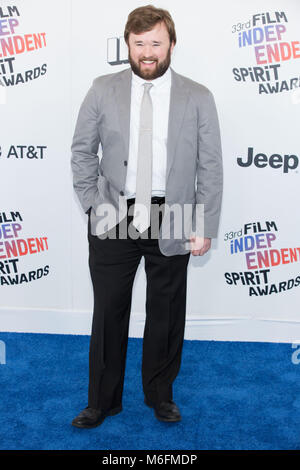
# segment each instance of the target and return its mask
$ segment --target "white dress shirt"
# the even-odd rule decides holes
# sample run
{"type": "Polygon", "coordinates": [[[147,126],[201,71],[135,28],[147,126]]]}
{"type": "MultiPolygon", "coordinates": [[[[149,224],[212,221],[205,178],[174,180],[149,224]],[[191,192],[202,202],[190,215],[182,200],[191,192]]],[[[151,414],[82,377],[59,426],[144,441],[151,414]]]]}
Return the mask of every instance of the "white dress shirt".
{"type": "MultiPolygon", "coordinates": [[[[152,196],[165,196],[166,173],[167,157],[167,144],[171,80],[171,72],[169,68],[162,77],[150,81],[154,85],[150,90],[153,108],[153,147],[152,186],[152,196]]],[[[131,100],[130,127],[129,155],[125,188],[125,198],[134,198],[136,193],[136,180],[138,153],[140,110],[144,89],[143,85],[146,81],[132,72],[131,100]]]]}

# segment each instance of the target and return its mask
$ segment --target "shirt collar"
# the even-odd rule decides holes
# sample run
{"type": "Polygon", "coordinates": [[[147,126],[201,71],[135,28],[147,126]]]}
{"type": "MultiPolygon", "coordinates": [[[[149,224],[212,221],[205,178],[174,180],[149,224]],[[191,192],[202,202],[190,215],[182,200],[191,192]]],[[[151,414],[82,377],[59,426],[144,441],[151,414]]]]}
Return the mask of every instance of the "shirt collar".
{"type": "MultiPolygon", "coordinates": [[[[151,83],[155,86],[153,87],[159,87],[165,83],[171,81],[171,73],[170,66],[165,73],[162,76],[148,82],[151,83]]],[[[134,84],[134,85],[141,86],[148,81],[142,78],[137,75],[132,71],[132,80],[134,84]]]]}

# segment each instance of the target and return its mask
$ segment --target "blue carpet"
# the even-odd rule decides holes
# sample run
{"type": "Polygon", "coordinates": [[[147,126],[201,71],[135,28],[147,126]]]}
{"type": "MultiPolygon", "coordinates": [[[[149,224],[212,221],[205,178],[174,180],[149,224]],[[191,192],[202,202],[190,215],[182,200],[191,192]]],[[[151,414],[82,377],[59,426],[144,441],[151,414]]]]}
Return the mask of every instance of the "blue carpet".
{"type": "Polygon", "coordinates": [[[107,418],[101,426],[90,430],[83,430],[72,427],[69,423],[87,403],[89,336],[6,333],[0,333],[0,339],[6,343],[6,364],[0,364],[1,387],[0,419],[0,449],[5,450],[140,450],[281,450],[300,449],[300,380],[300,365],[292,364],[291,357],[294,351],[289,344],[200,341],[185,341],[181,369],[174,385],[174,399],[180,407],[183,419],[180,423],[161,423],[154,418],[153,410],[144,405],[140,370],[141,364],[142,340],[129,338],[122,412],[118,415],[107,418]]]}

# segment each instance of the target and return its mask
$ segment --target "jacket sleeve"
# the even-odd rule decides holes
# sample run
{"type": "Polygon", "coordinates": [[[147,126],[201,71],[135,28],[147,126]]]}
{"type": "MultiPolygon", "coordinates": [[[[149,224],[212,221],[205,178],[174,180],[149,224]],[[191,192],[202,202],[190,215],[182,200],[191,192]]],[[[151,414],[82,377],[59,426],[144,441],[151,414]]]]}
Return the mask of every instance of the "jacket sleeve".
{"type": "Polygon", "coordinates": [[[99,114],[95,89],[93,84],[86,95],[81,105],[76,124],[71,149],[72,154],[71,161],[71,165],[73,176],[73,185],[78,197],[84,212],[88,212],[94,201],[98,190],[97,185],[99,170],[99,161],[98,152],[100,143],[99,126],[99,114]]]}
{"type": "Polygon", "coordinates": [[[199,104],[198,144],[197,169],[196,198],[196,202],[199,210],[195,212],[194,218],[200,220],[193,220],[196,224],[200,223],[201,228],[200,233],[196,228],[196,234],[209,238],[216,238],[218,230],[221,207],[223,184],[223,177],[222,154],[220,132],[217,112],[214,99],[212,93],[207,89],[199,104]]]}

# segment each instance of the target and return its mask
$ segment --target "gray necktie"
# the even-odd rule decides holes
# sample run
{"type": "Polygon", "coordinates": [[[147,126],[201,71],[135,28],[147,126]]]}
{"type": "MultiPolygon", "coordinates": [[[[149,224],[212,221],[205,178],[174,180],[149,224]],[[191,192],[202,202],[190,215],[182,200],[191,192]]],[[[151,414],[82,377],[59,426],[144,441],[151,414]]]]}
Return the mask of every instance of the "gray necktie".
{"type": "Polygon", "coordinates": [[[141,105],[140,114],[140,123],[138,149],[138,156],[136,182],[136,191],[134,212],[133,225],[138,229],[140,233],[144,232],[150,225],[151,196],[152,192],[152,140],[153,118],[153,113],[152,102],[150,94],[150,90],[153,85],[152,83],[144,83],[144,92],[141,105]],[[137,204],[142,204],[143,206],[139,216],[135,220],[135,217],[139,211],[137,204]]]}

